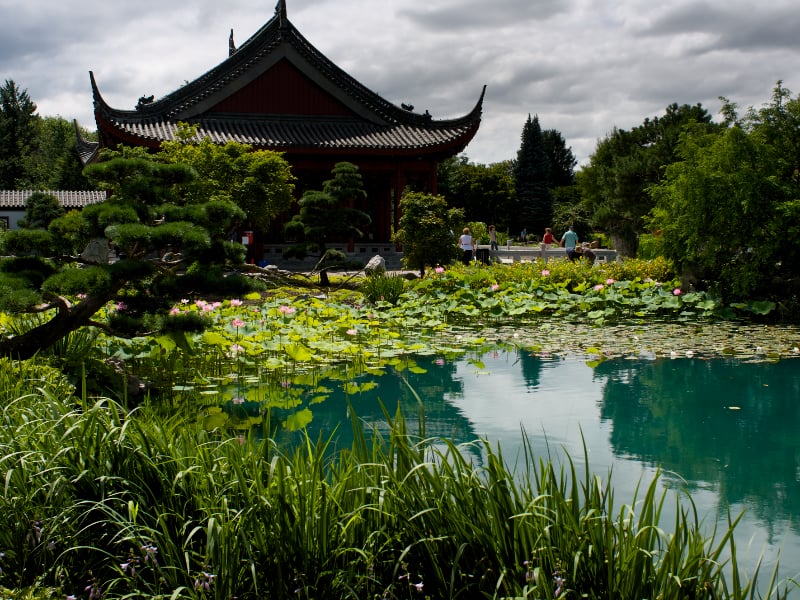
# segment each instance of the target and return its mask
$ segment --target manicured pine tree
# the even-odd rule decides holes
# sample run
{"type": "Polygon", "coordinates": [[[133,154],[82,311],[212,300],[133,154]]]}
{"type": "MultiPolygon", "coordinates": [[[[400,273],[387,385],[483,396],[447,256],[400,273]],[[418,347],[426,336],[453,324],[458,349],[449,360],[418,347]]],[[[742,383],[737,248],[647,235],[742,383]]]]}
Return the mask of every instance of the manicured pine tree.
{"type": "Polygon", "coordinates": [[[367,196],[358,167],[350,162],[340,162],[335,165],[332,171],[333,178],[323,183],[323,190],[307,190],[299,202],[300,211],[284,227],[286,234],[298,240],[296,244],[285,251],[283,255],[301,258],[316,250],[320,260],[317,267],[321,285],[325,286],[329,285],[327,271],[334,267],[347,266],[344,253],[326,248],[329,241],[344,240],[363,237],[363,228],[371,224],[371,216],[357,207],[367,196]]]}
{"type": "Polygon", "coordinates": [[[548,186],[550,179],[550,166],[538,117],[529,115],[522,132],[521,143],[513,169],[520,227],[526,227],[529,233],[537,234],[550,224],[552,217],[552,196],[548,186]]]}
{"type": "Polygon", "coordinates": [[[113,335],[127,336],[160,331],[171,335],[177,343],[186,343],[182,332],[203,328],[203,319],[169,317],[170,309],[178,299],[206,293],[239,294],[253,287],[245,277],[225,272],[243,263],[244,246],[228,241],[229,231],[245,218],[245,213],[232,202],[212,199],[199,203],[183,204],[179,189],[197,176],[192,168],[183,164],[160,164],[145,158],[117,158],[88,166],[85,173],[95,185],[110,192],[109,200],[51,219],[32,209],[45,202],[34,202],[26,216],[28,223],[40,227],[11,230],[0,236],[0,299],[0,311],[20,317],[20,332],[0,336],[0,355],[27,360],[83,326],[101,327],[113,335]],[[116,305],[107,318],[97,319],[95,315],[110,302],[116,305]],[[36,319],[25,319],[23,315],[37,315],[36,319]]]}

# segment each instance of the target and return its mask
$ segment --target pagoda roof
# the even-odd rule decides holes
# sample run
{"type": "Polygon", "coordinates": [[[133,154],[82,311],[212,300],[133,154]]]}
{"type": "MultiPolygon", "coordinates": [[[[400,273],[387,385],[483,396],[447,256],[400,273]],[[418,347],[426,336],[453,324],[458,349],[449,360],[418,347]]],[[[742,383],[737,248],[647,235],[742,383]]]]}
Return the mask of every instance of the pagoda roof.
{"type": "MultiPolygon", "coordinates": [[[[188,123],[197,126],[197,140],[208,138],[217,143],[235,141],[266,149],[309,154],[344,154],[408,156],[435,155],[452,156],[463,150],[479,129],[485,86],[472,110],[460,118],[435,120],[427,113],[414,113],[412,107],[395,105],[370,90],[338,67],[308,42],[287,18],[285,0],[280,0],[273,17],[237,49],[231,32],[229,58],[201,76],[160,99],[141,98],[135,110],[121,110],[110,107],[103,99],[93,73],[90,73],[96,119],[101,140],[157,147],[161,142],[178,139],[179,123],[188,123]]],[[[93,157],[90,141],[82,150],[87,160],[93,157]]]]}

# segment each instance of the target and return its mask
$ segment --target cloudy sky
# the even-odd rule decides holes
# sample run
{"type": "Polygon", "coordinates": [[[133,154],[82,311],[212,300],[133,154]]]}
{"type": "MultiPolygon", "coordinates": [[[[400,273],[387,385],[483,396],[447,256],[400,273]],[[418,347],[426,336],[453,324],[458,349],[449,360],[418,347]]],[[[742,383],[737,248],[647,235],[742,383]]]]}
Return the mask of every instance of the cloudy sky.
{"type": "MultiPolygon", "coordinates": [[[[797,96],[800,90],[800,14],[796,0],[773,0],[767,3],[738,0],[666,0],[658,7],[650,0],[287,0],[289,19],[314,46],[360,82],[393,103],[414,104],[416,113],[428,110],[436,119],[461,116],[473,108],[484,84],[487,88],[481,129],[465,151],[471,162],[488,164],[515,157],[527,114],[538,115],[542,128],[559,130],[582,165],[612,127],[629,128],[660,114],[670,103],[700,103],[718,120],[721,95],[744,108],[766,104],[778,79],[797,96]]],[[[226,59],[230,29],[240,45],[274,14],[276,0],[135,0],[0,0],[0,80],[13,79],[38,105],[40,115],[76,119],[86,128],[95,129],[88,71],[93,70],[104,99],[115,108],[132,109],[140,96],[153,94],[159,99],[226,59]]]]}

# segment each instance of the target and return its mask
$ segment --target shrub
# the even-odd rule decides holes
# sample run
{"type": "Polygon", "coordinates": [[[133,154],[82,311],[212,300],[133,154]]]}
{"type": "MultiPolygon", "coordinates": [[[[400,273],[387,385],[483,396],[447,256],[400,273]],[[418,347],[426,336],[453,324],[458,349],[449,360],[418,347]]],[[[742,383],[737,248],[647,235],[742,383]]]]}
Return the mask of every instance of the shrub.
{"type": "Polygon", "coordinates": [[[405,279],[399,276],[388,276],[384,274],[374,274],[367,277],[359,287],[366,300],[374,304],[381,300],[395,305],[405,289],[405,279]]]}

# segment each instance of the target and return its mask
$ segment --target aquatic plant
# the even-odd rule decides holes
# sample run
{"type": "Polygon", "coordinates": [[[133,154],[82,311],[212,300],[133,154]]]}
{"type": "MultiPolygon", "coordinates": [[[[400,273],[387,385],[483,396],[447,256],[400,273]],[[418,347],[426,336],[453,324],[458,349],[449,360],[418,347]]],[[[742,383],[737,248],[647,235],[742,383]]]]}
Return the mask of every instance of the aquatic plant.
{"type": "MultiPolygon", "coordinates": [[[[365,428],[353,414],[354,443],[332,454],[329,439],[310,440],[292,452],[282,451],[267,437],[230,437],[191,426],[181,419],[164,419],[144,408],[129,414],[113,401],[85,402],[77,409],[46,391],[32,392],[6,406],[0,431],[0,470],[6,485],[0,504],[0,550],[3,554],[0,584],[12,590],[48,586],[74,597],[295,597],[403,597],[418,591],[429,597],[757,598],[756,573],[746,575],[737,562],[733,532],[738,518],[731,516],[728,530],[709,536],[702,534],[691,499],[681,495],[674,515],[663,514],[667,496],[654,480],[624,504],[617,504],[609,479],[577,468],[568,455],[559,468],[551,457],[536,456],[528,445],[514,469],[507,464],[500,450],[483,441],[464,446],[426,436],[423,416],[414,435],[402,414],[384,414],[390,428],[383,434],[365,428]]],[[[787,598],[792,583],[767,582],[765,597],[787,598]]]]}

